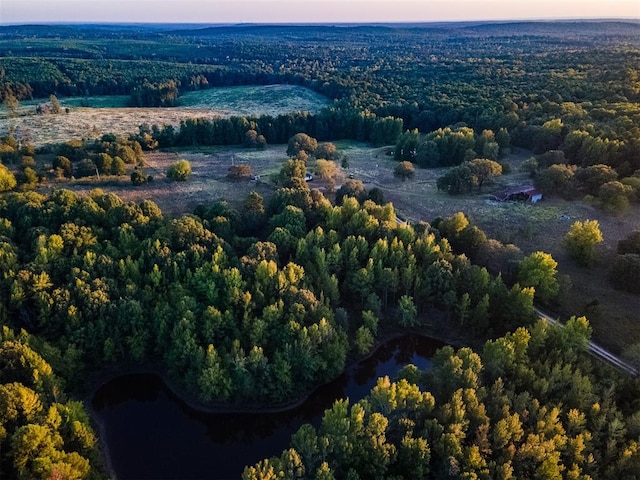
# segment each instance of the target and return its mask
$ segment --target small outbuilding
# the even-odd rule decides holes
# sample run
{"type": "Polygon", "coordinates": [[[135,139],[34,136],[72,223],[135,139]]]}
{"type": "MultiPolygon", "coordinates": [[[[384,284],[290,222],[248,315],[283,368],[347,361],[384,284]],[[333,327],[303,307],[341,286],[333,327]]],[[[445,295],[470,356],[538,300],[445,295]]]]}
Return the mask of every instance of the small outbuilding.
{"type": "Polygon", "coordinates": [[[510,187],[493,195],[497,201],[524,201],[532,203],[536,203],[542,199],[543,195],[534,187],[530,185],[526,185],[524,186],[510,187]]]}

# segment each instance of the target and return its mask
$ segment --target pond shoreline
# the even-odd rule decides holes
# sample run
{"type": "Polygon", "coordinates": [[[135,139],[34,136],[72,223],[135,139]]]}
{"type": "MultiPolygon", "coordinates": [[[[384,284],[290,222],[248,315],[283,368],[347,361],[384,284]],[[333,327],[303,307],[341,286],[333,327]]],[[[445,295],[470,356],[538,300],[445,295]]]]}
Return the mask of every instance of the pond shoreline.
{"type": "MultiPolygon", "coordinates": [[[[196,398],[194,394],[179,386],[172,380],[164,367],[159,364],[151,364],[124,366],[105,369],[97,372],[97,378],[90,379],[90,390],[85,399],[86,403],[90,404],[92,415],[96,413],[91,402],[99,390],[108,383],[123,376],[148,374],[157,376],[173,395],[191,408],[203,413],[240,414],[280,413],[295,409],[303,404],[319,389],[332,382],[346,371],[373,356],[381,348],[390,342],[406,335],[410,335],[415,333],[402,333],[398,332],[385,337],[375,345],[367,355],[351,361],[337,377],[314,386],[303,394],[290,402],[272,405],[245,403],[233,404],[221,402],[213,402],[205,403],[196,398]]],[[[439,341],[439,339],[423,334],[418,335],[432,340],[439,341]]]]}
{"type": "Polygon", "coordinates": [[[340,375],[330,381],[319,384],[310,389],[293,401],[276,405],[213,403],[205,403],[197,399],[194,394],[188,392],[171,379],[165,368],[157,363],[141,365],[118,366],[100,370],[95,372],[88,378],[89,392],[85,397],[85,405],[95,427],[99,438],[102,459],[105,470],[112,479],[118,479],[114,466],[107,438],[106,425],[94,405],[94,399],[102,387],[119,378],[131,375],[151,375],[157,377],[160,381],[177,400],[193,410],[207,414],[270,414],[285,413],[301,407],[322,388],[330,384],[346,372],[352,370],[379,352],[381,348],[403,337],[413,337],[417,336],[446,345],[445,341],[432,335],[427,335],[422,331],[413,330],[405,332],[392,332],[380,339],[366,356],[355,359],[351,357],[340,375]]]}

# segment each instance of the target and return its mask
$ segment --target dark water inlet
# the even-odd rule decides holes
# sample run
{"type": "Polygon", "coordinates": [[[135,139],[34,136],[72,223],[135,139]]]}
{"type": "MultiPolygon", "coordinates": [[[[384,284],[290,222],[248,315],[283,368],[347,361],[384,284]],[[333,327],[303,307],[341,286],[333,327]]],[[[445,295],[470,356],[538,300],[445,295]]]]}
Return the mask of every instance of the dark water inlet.
{"type": "Polygon", "coordinates": [[[103,440],[107,443],[113,470],[119,480],[201,479],[216,480],[239,479],[244,466],[254,464],[264,458],[280,454],[289,444],[291,436],[304,422],[319,426],[324,410],[331,407],[337,399],[348,397],[352,404],[367,395],[379,377],[387,375],[393,378],[404,365],[412,363],[422,369],[430,367],[430,359],[442,343],[425,337],[407,336],[391,341],[378,349],[372,357],[351,367],[334,381],[317,389],[303,404],[290,410],[274,413],[207,413],[193,409],[173,393],[158,376],[151,374],[136,374],[123,376],[110,381],[96,392],[92,404],[103,425],[103,440]]]}

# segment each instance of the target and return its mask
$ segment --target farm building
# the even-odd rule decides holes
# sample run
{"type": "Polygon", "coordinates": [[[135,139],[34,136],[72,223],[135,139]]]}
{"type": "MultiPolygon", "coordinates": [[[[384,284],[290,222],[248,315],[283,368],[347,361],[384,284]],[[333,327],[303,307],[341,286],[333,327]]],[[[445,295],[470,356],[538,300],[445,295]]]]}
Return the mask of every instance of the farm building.
{"type": "Polygon", "coordinates": [[[527,185],[523,186],[511,187],[492,195],[498,201],[525,201],[535,203],[542,199],[542,193],[535,189],[533,186],[527,185]]]}

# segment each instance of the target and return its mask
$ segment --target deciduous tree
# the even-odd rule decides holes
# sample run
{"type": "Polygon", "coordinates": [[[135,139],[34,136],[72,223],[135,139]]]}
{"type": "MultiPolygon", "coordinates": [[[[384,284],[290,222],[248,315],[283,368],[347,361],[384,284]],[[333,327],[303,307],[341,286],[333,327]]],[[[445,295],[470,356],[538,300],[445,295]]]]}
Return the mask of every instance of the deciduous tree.
{"type": "Polygon", "coordinates": [[[601,207],[605,210],[614,213],[620,213],[626,210],[629,206],[629,198],[633,192],[633,188],[618,181],[610,181],[600,186],[598,193],[601,207]]]}
{"type": "Polygon", "coordinates": [[[12,172],[4,165],[0,164],[0,192],[3,192],[11,190],[16,187],[17,183],[16,179],[12,172]]]}
{"type": "Polygon", "coordinates": [[[497,162],[489,159],[479,158],[471,161],[469,165],[476,179],[478,187],[478,192],[481,192],[483,184],[491,181],[496,177],[502,175],[502,166],[497,162]]]}
{"type": "Polygon", "coordinates": [[[55,114],[57,114],[61,112],[61,107],[59,103],[58,99],[56,95],[52,94],[49,98],[49,102],[51,107],[51,112],[55,114]]]}
{"type": "Polygon", "coordinates": [[[8,117],[11,118],[17,116],[18,111],[19,107],[19,101],[13,93],[9,91],[5,96],[3,101],[3,105],[7,112],[8,117]]]}
{"type": "Polygon", "coordinates": [[[573,224],[564,238],[564,246],[570,256],[574,258],[580,265],[588,267],[592,266],[595,262],[596,258],[596,246],[603,242],[603,237],[599,227],[599,222],[596,220],[585,220],[584,222],[578,221],[573,224]]]}
{"type": "Polygon", "coordinates": [[[618,255],[613,263],[609,272],[609,278],[613,286],[618,290],[626,291],[640,295],[640,254],[630,254],[618,255]]]}
{"type": "Polygon", "coordinates": [[[455,195],[471,191],[473,187],[477,185],[478,181],[468,161],[463,163],[451,168],[441,177],[437,181],[437,186],[438,190],[442,190],[452,195],[455,195]]]}
{"type": "Polygon", "coordinates": [[[288,140],[287,152],[288,157],[296,157],[300,151],[304,151],[307,155],[312,155],[318,147],[318,143],[316,139],[310,136],[305,133],[298,133],[288,140]]]}
{"type": "Polygon", "coordinates": [[[539,172],[535,178],[535,186],[541,191],[546,194],[559,194],[566,198],[570,198],[573,194],[575,187],[574,175],[577,169],[576,165],[554,164],[548,168],[539,172]]]}
{"type": "Polygon", "coordinates": [[[539,251],[537,251],[522,259],[518,268],[517,281],[524,287],[535,287],[535,296],[541,301],[546,303],[555,298],[559,292],[559,283],[557,279],[557,263],[550,254],[539,251]]]}
{"type": "Polygon", "coordinates": [[[324,143],[320,143],[315,150],[314,155],[317,159],[324,159],[333,161],[338,160],[339,156],[338,150],[335,144],[330,142],[326,142],[324,143]]]}

